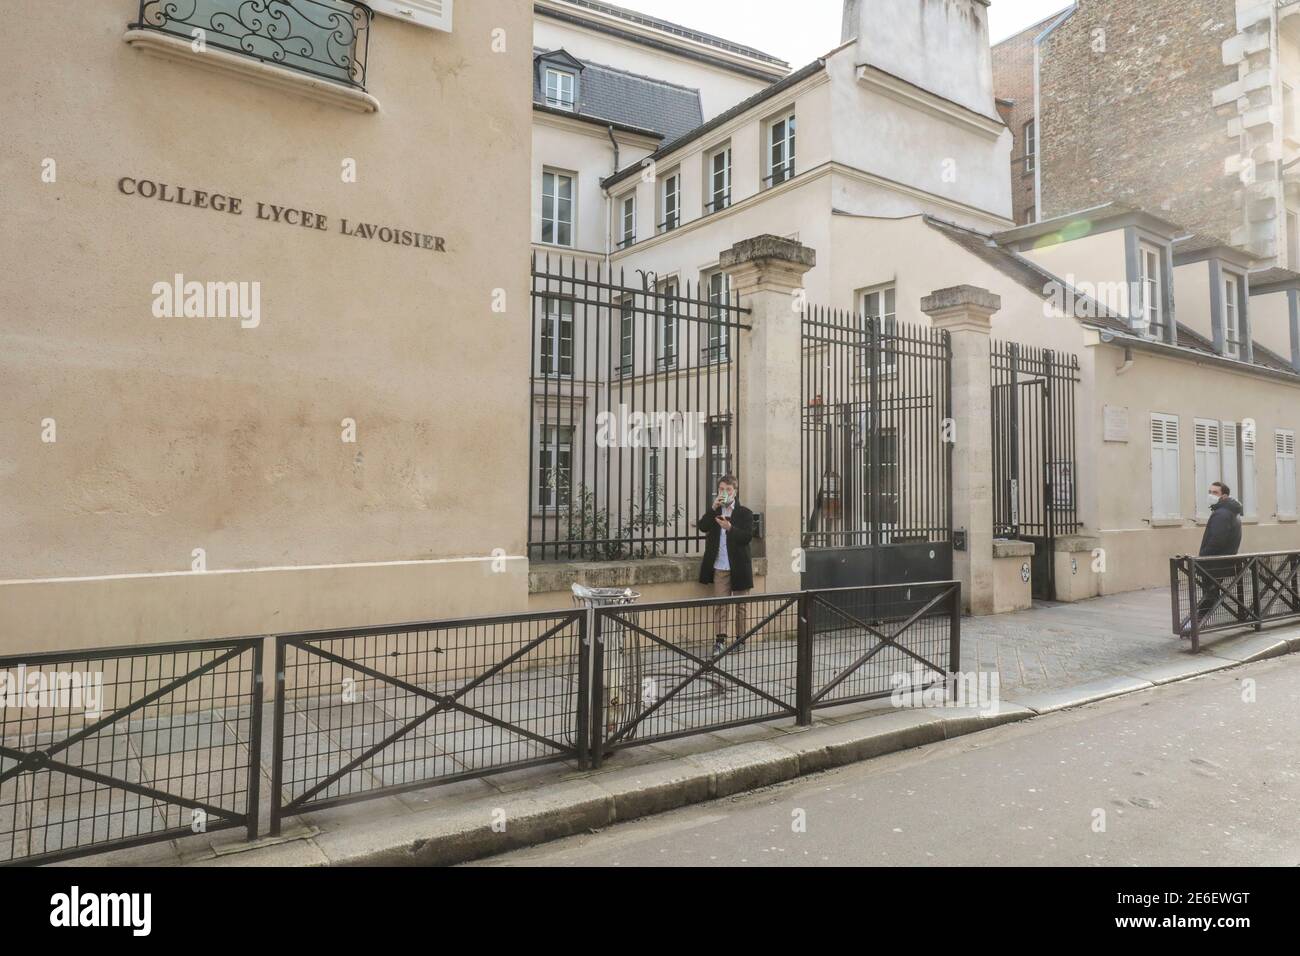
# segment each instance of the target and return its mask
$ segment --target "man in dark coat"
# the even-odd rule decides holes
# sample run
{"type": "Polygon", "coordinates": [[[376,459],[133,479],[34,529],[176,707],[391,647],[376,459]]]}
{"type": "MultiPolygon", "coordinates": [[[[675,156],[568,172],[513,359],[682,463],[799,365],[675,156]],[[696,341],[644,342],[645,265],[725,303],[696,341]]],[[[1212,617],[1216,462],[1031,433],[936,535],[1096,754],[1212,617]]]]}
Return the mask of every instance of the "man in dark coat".
{"type": "MultiPolygon", "coordinates": [[[[1241,517],[1244,509],[1241,503],[1231,497],[1229,485],[1216,481],[1209,489],[1210,511],[1199,552],[1201,558],[1226,557],[1237,555],[1242,541],[1242,526],[1241,517]]],[[[1198,617],[1203,620],[1216,606],[1220,600],[1220,588],[1201,579],[1197,583],[1203,587],[1203,596],[1197,607],[1198,617]]],[[[1232,562],[1218,562],[1206,561],[1204,566],[1219,582],[1232,577],[1232,562]]],[[[1191,637],[1191,622],[1189,618],[1182,631],[1182,636],[1191,637]]]]}
{"type": "MultiPolygon", "coordinates": [[[[735,476],[727,475],[719,481],[717,493],[710,507],[697,523],[698,530],[706,534],[706,545],[699,576],[700,583],[713,586],[714,597],[744,596],[754,587],[750,546],[754,531],[754,514],[738,502],[738,484],[735,476]]],[[[729,605],[718,605],[715,614],[715,637],[713,652],[715,656],[722,652],[728,640],[727,625],[729,605]]],[[[735,639],[743,637],[747,630],[746,604],[739,602],[734,605],[735,639]]]]}

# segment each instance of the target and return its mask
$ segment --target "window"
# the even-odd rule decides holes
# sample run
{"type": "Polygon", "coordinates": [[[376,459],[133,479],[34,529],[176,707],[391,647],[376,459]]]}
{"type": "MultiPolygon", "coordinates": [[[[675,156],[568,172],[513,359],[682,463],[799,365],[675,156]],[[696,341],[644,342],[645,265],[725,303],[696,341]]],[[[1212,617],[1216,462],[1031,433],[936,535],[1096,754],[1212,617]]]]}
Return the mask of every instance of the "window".
{"type": "Polygon", "coordinates": [[[1155,247],[1142,242],[1139,248],[1140,271],[1138,320],[1139,330],[1147,334],[1152,334],[1162,326],[1161,318],[1163,311],[1163,286],[1161,268],[1161,252],[1155,247]]]}
{"type": "Polygon", "coordinates": [[[660,193],[660,202],[663,218],[659,226],[661,232],[668,232],[680,226],[681,179],[680,172],[673,172],[661,180],[660,193]]]}
{"type": "Polygon", "coordinates": [[[620,239],[618,243],[619,248],[625,248],[635,243],[636,229],[636,198],[635,193],[631,193],[621,199],[619,203],[620,217],[620,239]]]}
{"type": "Polygon", "coordinates": [[[676,280],[671,280],[664,283],[661,288],[661,311],[659,317],[658,352],[658,368],[663,369],[675,368],[677,364],[678,321],[677,316],[678,300],[678,284],[676,280]]]}
{"type": "Polygon", "coordinates": [[[545,311],[542,330],[541,353],[541,374],[545,376],[571,376],[573,372],[573,326],[574,302],[569,299],[547,298],[543,304],[545,311]]]}
{"type": "Polygon", "coordinates": [[[710,500],[722,478],[731,473],[730,444],[730,419],[726,416],[711,417],[708,423],[708,469],[706,493],[710,500]]]}
{"type": "Polygon", "coordinates": [[[643,492],[642,509],[645,517],[651,526],[657,525],[665,510],[666,491],[664,477],[663,448],[657,428],[649,431],[649,447],[645,449],[644,458],[643,492]]]}
{"type": "Polygon", "coordinates": [[[1179,421],[1176,416],[1153,412],[1151,421],[1152,518],[1157,520],[1180,517],[1179,486],[1179,421]]]}
{"type": "Polygon", "coordinates": [[[424,27],[451,32],[453,27],[453,0],[371,0],[369,5],[376,13],[386,15],[424,27]]]}
{"type": "Polygon", "coordinates": [[[536,488],[537,506],[539,510],[563,508],[569,506],[572,483],[572,451],[573,427],[565,425],[553,425],[540,427],[537,461],[538,471],[536,488]]]}
{"type": "Polygon", "coordinates": [[[1275,435],[1275,452],[1277,495],[1277,515],[1287,517],[1296,517],[1297,510],[1296,436],[1294,430],[1276,430],[1275,435]]]}
{"type": "MultiPolygon", "coordinates": [[[[895,367],[897,352],[896,291],[893,284],[868,291],[863,295],[862,306],[863,316],[868,322],[868,331],[874,326],[879,337],[879,360],[877,367],[883,371],[891,370],[895,367]]],[[[866,350],[864,350],[863,372],[866,372],[866,350]]]]}
{"type": "Polygon", "coordinates": [[[633,374],[634,348],[634,304],[632,298],[625,298],[620,304],[620,356],[616,374],[626,376],[633,374]]]}
{"type": "Polygon", "coordinates": [[[572,176],[546,170],[543,174],[542,228],[541,242],[545,243],[566,246],[574,246],[573,223],[573,208],[574,182],[572,176]]]}
{"type": "Polygon", "coordinates": [[[768,132],[768,173],[766,180],[772,187],[791,179],[795,173],[796,116],[792,113],[771,122],[768,132]]]}
{"type": "Polygon", "coordinates": [[[1024,173],[1031,173],[1035,171],[1036,167],[1037,142],[1036,135],[1036,120],[1029,120],[1023,127],[1024,173]]]}
{"type": "Polygon", "coordinates": [[[1225,274],[1223,278],[1224,330],[1224,355],[1236,359],[1241,357],[1241,340],[1238,289],[1239,291],[1239,278],[1230,274],[1225,274]]]}
{"type": "Polygon", "coordinates": [[[1195,480],[1197,488],[1196,501],[1196,517],[1207,518],[1209,514],[1209,506],[1207,500],[1208,489],[1212,483],[1224,480],[1221,443],[1219,422],[1200,419],[1196,419],[1194,424],[1195,480]]]}
{"type": "Polygon", "coordinates": [[[547,68],[545,78],[545,100],[547,106],[571,111],[575,110],[575,100],[576,78],[573,73],[553,68],[547,68]]]}
{"type": "Polygon", "coordinates": [[[705,212],[715,212],[729,207],[731,200],[731,177],[732,167],[731,148],[729,144],[708,156],[708,163],[705,212]]]}
{"type": "Polygon", "coordinates": [[[709,302],[707,330],[704,337],[703,360],[707,362],[723,362],[728,360],[728,327],[729,311],[726,307],[731,301],[730,278],[726,273],[719,271],[709,275],[706,282],[709,302]]]}

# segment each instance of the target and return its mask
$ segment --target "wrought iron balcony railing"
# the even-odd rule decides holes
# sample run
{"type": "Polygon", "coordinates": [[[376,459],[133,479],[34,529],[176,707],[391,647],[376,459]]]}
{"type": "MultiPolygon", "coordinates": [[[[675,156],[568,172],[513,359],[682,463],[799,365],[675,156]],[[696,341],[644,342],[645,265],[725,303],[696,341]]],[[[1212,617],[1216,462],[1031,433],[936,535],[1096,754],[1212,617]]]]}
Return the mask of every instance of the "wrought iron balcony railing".
{"type": "Polygon", "coordinates": [[[358,0],[141,0],[138,22],[131,27],[156,31],[206,46],[241,55],[363,90],[365,86],[371,8],[358,0]]]}

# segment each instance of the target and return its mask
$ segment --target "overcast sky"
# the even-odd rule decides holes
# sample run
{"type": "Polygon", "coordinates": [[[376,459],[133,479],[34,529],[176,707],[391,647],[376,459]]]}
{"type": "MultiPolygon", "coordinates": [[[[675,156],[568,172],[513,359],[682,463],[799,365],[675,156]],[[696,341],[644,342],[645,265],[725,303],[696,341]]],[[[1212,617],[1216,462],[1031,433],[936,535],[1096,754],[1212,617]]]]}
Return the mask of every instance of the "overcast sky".
{"type": "MultiPolygon", "coordinates": [[[[745,44],[787,60],[794,67],[802,66],[839,44],[842,2],[838,0],[728,0],[610,0],[616,4],[745,44]]],[[[990,9],[990,33],[994,43],[1070,5],[1069,0],[993,0],[990,9]]]]}

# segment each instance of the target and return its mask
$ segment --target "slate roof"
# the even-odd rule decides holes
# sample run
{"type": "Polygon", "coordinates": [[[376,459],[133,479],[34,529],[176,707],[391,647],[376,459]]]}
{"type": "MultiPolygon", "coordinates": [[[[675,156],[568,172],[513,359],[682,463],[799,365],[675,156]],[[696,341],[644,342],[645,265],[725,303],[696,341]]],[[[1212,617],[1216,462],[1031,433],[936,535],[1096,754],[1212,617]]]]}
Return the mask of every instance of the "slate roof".
{"type": "MultiPolygon", "coordinates": [[[[578,108],[575,115],[592,120],[650,132],[664,139],[673,139],[703,124],[703,116],[699,90],[586,61],[579,61],[583,66],[578,83],[578,108]]],[[[542,82],[543,70],[534,68],[533,104],[546,107],[542,82]]],[[[535,57],[562,52],[535,50],[535,57]]]]}
{"type": "MultiPolygon", "coordinates": [[[[1068,291],[1071,287],[1058,277],[1010,249],[1000,246],[990,236],[929,216],[923,216],[925,223],[1046,302],[1052,299],[1054,286],[1068,291]]],[[[1224,361],[1242,365],[1246,363],[1219,355],[1211,341],[1182,323],[1178,323],[1176,346],[1135,335],[1126,319],[1106,309],[1099,303],[1074,291],[1075,298],[1093,303],[1092,313],[1083,321],[1130,340],[1133,344],[1177,351],[1191,351],[1224,361]]],[[[1289,361],[1256,342],[1253,347],[1254,367],[1295,377],[1296,373],[1289,361]]]]}

